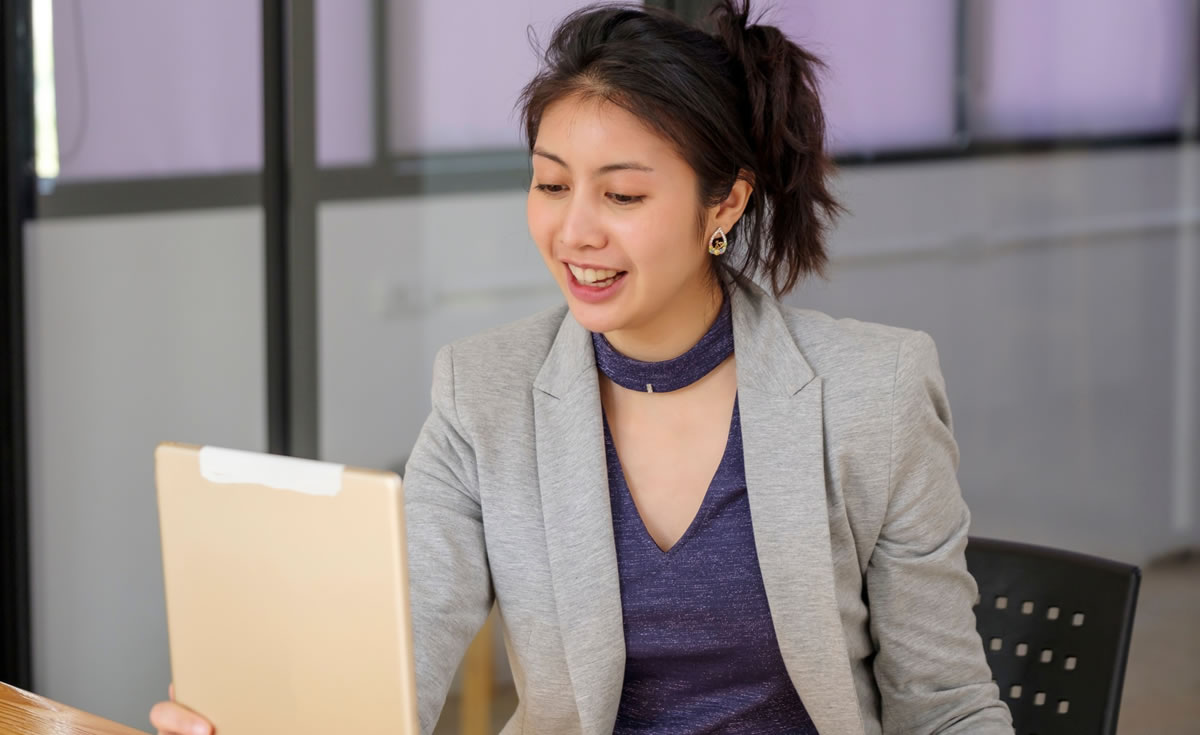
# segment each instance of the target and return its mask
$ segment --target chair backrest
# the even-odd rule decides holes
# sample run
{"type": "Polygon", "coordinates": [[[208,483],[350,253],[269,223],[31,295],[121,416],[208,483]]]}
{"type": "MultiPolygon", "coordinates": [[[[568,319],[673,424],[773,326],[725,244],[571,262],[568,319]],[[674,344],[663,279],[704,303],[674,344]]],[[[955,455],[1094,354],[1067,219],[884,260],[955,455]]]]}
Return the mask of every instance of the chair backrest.
{"type": "Polygon", "coordinates": [[[1012,712],[1016,735],[1111,735],[1115,732],[1141,572],[1137,567],[1083,554],[1013,542],[971,537],[966,548],[967,565],[978,584],[980,596],[975,608],[977,628],[1001,696],[1012,712]]]}

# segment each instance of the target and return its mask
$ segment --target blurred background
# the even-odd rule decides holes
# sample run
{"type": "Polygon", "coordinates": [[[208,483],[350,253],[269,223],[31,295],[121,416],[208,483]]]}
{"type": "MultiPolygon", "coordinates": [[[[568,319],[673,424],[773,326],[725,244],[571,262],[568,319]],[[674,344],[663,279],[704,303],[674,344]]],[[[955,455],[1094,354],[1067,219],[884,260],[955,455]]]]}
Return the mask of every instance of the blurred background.
{"type": "MultiPolygon", "coordinates": [[[[288,453],[371,467],[400,469],[427,413],[433,352],[447,342],[562,301],[526,230],[524,203],[530,173],[513,110],[517,92],[538,68],[530,40],[545,39],[576,0],[4,0],[5,147],[3,353],[2,680],[142,729],[169,679],[152,453],[162,439],[288,453]]],[[[823,89],[831,143],[842,165],[837,187],[850,211],[832,235],[832,280],[806,282],[787,301],[833,314],[926,330],[938,344],[961,454],[960,482],[973,514],[972,534],[1049,545],[1138,564],[1146,571],[1122,709],[1122,733],[1200,733],[1200,561],[1200,301],[1200,3],[1196,0],[774,0],[765,18],[828,62],[823,89]]],[[[476,646],[498,696],[486,718],[502,722],[513,700],[498,632],[476,646]]],[[[650,3],[700,18],[708,3],[664,0],[650,3]]],[[[452,694],[442,730],[465,726],[452,694]]]]}

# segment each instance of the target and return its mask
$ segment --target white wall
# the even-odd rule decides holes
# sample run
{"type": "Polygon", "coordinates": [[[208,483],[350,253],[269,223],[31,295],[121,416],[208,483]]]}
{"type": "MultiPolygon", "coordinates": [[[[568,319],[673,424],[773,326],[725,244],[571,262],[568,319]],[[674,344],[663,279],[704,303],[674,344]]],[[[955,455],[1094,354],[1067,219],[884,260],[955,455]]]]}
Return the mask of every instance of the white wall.
{"type": "Polygon", "coordinates": [[[1193,148],[1074,153],[853,171],[843,182],[847,199],[857,215],[838,231],[834,249],[842,258],[831,282],[803,289],[791,301],[835,313],[925,329],[937,340],[962,453],[959,478],[974,515],[974,533],[1063,547],[1139,563],[1178,546],[1200,544],[1197,402],[1200,267],[1196,234],[1200,225],[1200,153],[1193,148]]]}
{"type": "MultiPolygon", "coordinates": [[[[846,170],[838,185],[851,212],[834,234],[832,282],[810,281],[788,299],[796,305],[929,331],[938,342],[962,452],[960,479],[975,516],[975,533],[1059,546],[1137,562],[1184,544],[1200,542],[1196,461],[1197,287],[1196,230],[1200,215],[1196,151],[1158,148],[861,167],[846,170]]],[[[523,191],[323,205],[321,210],[322,452],[327,459],[396,467],[406,455],[428,410],[429,366],[436,347],[462,335],[518,317],[560,299],[526,232],[523,191]]]]}
{"type": "Polygon", "coordinates": [[[257,209],[136,217],[91,218],[30,223],[26,232],[32,606],[34,688],[45,696],[147,730],[149,706],[165,696],[169,674],[152,451],[159,441],[172,440],[262,450],[266,447],[262,217],[257,209]]]}
{"type": "Polygon", "coordinates": [[[440,345],[492,325],[516,319],[562,300],[529,238],[524,217],[524,194],[520,191],[326,204],[319,211],[319,253],[321,457],[349,464],[399,468],[428,412],[433,356],[440,345]]]}
{"type": "MultiPolygon", "coordinates": [[[[852,214],[835,232],[833,282],[805,284],[789,301],[832,313],[922,329],[937,339],[962,453],[960,480],[974,515],[974,533],[1055,545],[1137,562],[1177,546],[1200,544],[1196,421],[1200,267],[1197,255],[1200,155],[1158,148],[853,168],[839,182],[852,214]]],[[[31,471],[36,688],[49,696],[145,729],[148,706],[163,694],[168,674],[151,450],[165,438],[262,450],[265,446],[264,344],[261,215],[254,209],[37,222],[27,232],[31,471]]],[[[522,191],[328,204],[320,210],[320,368],[323,459],[393,468],[402,463],[426,415],[432,355],[442,343],[561,300],[527,235],[522,191]]]]}

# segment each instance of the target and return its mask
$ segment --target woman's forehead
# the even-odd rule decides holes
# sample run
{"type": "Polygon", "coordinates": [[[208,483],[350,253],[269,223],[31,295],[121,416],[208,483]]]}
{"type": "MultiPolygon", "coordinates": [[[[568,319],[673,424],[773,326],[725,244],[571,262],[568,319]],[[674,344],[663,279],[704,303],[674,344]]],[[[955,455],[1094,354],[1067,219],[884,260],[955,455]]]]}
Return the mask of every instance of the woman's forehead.
{"type": "Polygon", "coordinates": [[[541,119],[534,150],[552,154],[574,170],[577,165],[589,169],[609,165],[616,161],[637,163],[656,170],[669,167],[677,157],[670,143],[633,114],[618,105],[602,99],[569,97],[557,101],[548,106],[541,119]]]}

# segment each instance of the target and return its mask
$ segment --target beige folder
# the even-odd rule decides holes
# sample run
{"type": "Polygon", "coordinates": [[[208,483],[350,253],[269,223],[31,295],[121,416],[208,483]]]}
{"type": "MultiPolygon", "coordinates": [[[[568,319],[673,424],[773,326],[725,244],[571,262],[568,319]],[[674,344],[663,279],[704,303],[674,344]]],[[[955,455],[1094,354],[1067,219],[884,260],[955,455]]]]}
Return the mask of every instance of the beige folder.
{"type": "Polygon", "coordinates": [[[401,487],[398,475],[288,457],[166,442],[156,447],[155,458],[172,675],[178,702],[205,715],[222,735],[375,733],[401,735],[418,732],[401,487]]]}

